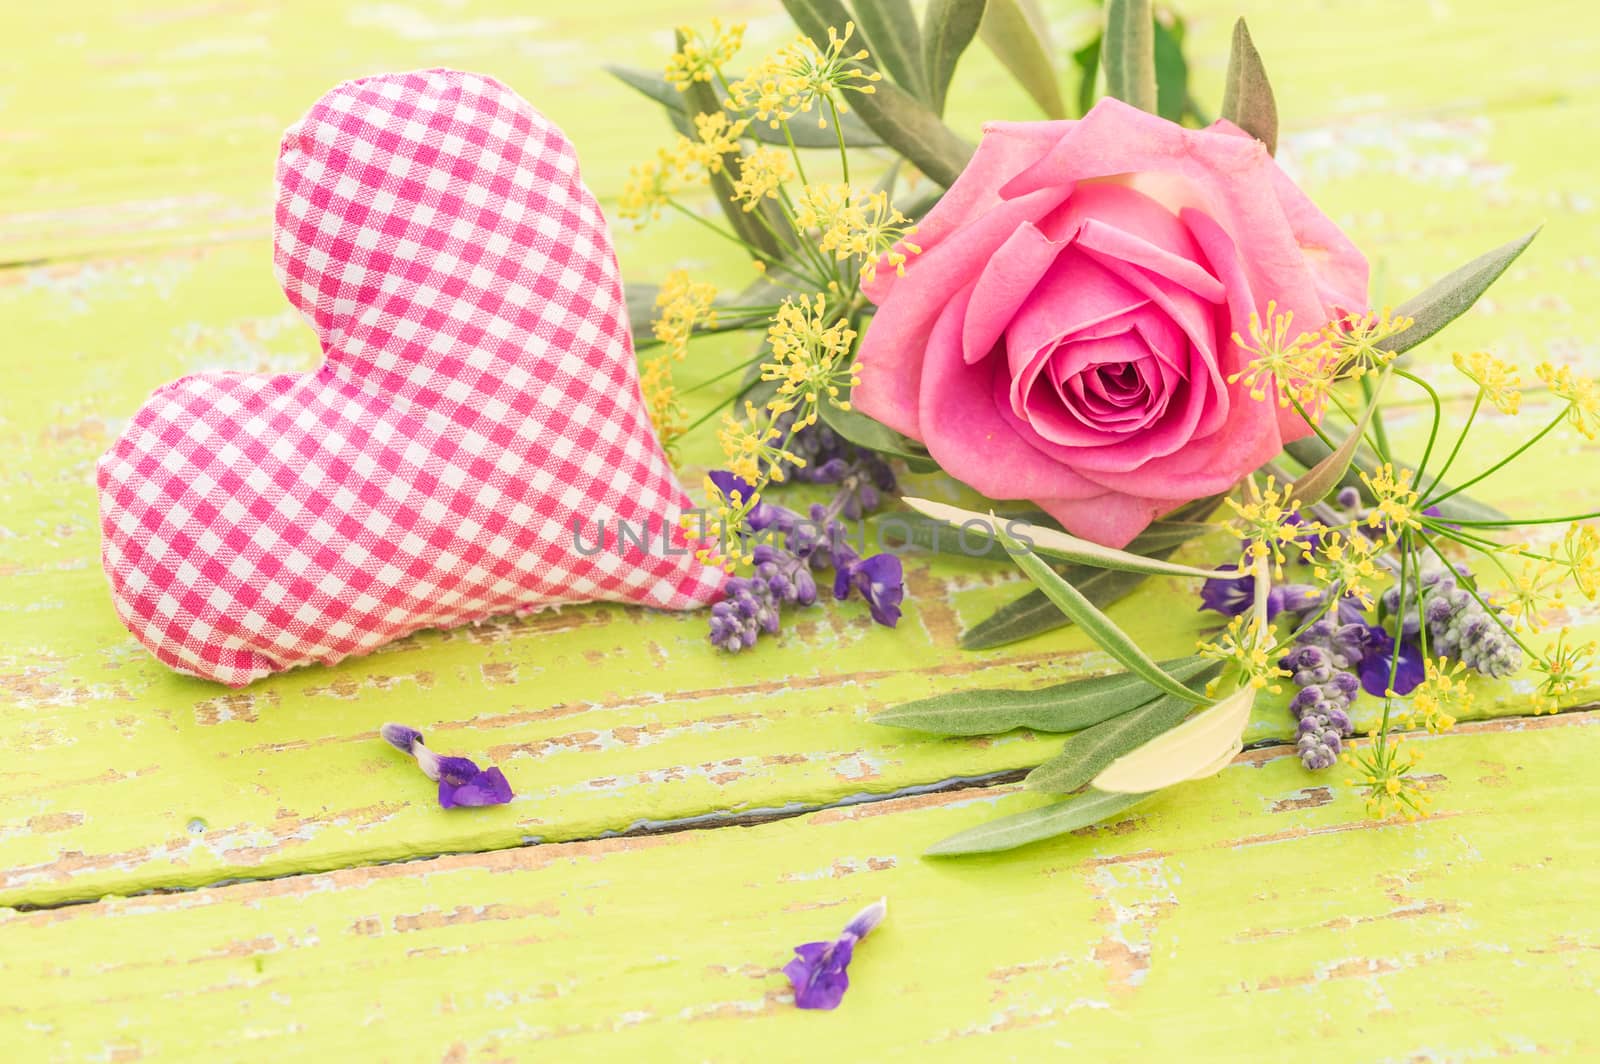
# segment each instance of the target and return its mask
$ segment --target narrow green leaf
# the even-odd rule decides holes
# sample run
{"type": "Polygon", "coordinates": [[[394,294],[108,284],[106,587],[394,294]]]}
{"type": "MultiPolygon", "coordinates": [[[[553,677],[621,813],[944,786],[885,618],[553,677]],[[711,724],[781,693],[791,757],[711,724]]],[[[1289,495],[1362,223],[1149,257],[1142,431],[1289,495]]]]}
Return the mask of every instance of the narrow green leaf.
{"type": "Polygon", "coordinates": [[[1105,30],[1101,53],[1108,94],[1142,110],[1155,114],[1158,103],[1154,48],[1154,19],[1150,0],[1105,0],[1105,30]]]}
{"type": "Polygon", "coordinates": [[[1159,689],[1182,698],[1204,700],[1168,674],[1129,636],[1076,588],[1050,568],[1042,558],[1028,550],[1007,534],[1003,528],[996,528],[998,535],[1015,561],[1045,595],[1087,633],[1106,652],[1135,674],[1144,678],[1159,689]]]}
{"type": "Polygon", "coordinates": [[[1274,96],[1260,56],[1252,41],[1244,18],[1239,18],[1235,23],[1222,103],[1221,115],[1265,144],[1270,153],[1275,153],[1278,133],[1278,118],[1274,96]]]}
{"type": "Polygon", "coordinates": [[[1125,811],[1147,796],[1114,795],[1092,792],[1079,797],[999,818],[953,835],[937,843],[924,852],[928,856],[950,856],[1004,851],[1078,830],[1125,811]]]}
{"type": "Polygon", "coordinates": [[[979,31],[983,42],[1050,119],[1066,119],[1067,111],[1061,93],[1046,21],[1035,0],[988,0],[979,31]]]}
{"type": "Polygon", "coordinates": [[[1051,793],[1069,793],[1086,785],[1111,763],[1180,724],[1195,707],[1194,699],[1166,695],[1152,700],[1137,708],[1085,729],[1067,739],[1059,753],[1033,770],[1025,779],[1028,788],[1051,793]]]}
{"type": "Polygon", "coordinates": [[[1198,713],[1120,757],[1093,777],[1090,784],[1097,790],[1114,793],[1137,794],[1150,793],[1185,781],[1204,778],[1221,771],[1242,748],[1242,739],[1256,699],[1257,689],[1248,683],[1198,713]]]}
{"type": "MultiPolygon", "coordinates": [[[[890,545],[917,547],[934,553],[973,559],[1009,561],[1009,555],[1004,548],[987,530],[952,528],[948,523],[913,511],[897,511],[880,516],[875,523],[876,532],[890,545]]],[[[1016,511],[997,514],[1001,522],[1014,521],[1037,526],[1052,519],[1043,510],[1016,511]]]]}
{"type": "Polygon", "coordinates": [[[842,0],[782,0],[783,6],[800,30],[822,49],[826,49],[828,41],[827,31],[830,26],[842,33],[846,25],[857,21],[842,0]]]}
{"type": "MultiPolygon", "coordinates": [[[[877,724],[938,735],[961,736],[996,734],[1022,727],[1049,733],[1078,731],[1137,708],[1160,696],[1144,679],[1126,672],[1075,680],[1035,690],[1002,689],[953,692],[899,705],[879,712],[871,719],[877,724]]],[[[1173,677],[1186,682],[1205,673],[1217,671],[1215,663],[1195,656],[1160,663],[1173,677]]]]}
{"type": "MultiPolygon", "coordinates": [[[[1439,515],[1443,520],[1480,521],[1498,521],[1509,520],[1509,515],[1466,494],[1457,494],[1438,503],[1439,515]]],[[[1358,474],[1365,472],[1370,476],[1374,475],[1381,464],[1377,455],[1368,446],[1360,445],[1350,465],[1336,487],[1354,487],[1370,505],[1374,500],[1369,490],[1358,474]]],[[[1316,437],[1312,436],[1286,445],[1285,451],[1292,459],[1309,468],[1326,459],[1331,452],[1329,447],[1316,437]]],[[[1398,472],[1408,470],[1416,477],[1416,467],[1407,463],[1395,461],[1391,463],[1398,472]]],[[[1449,484],[1436,485],[1437,490],[1449,492],[1449,484]]],[[[1347,438],[1339,443],[1340,449],[1348,442],[1347,438]]]]}
{"type": "MultiPolygon", "coordinates": [[[[921,31],[909,0],[865,0],[855,5],[857,26],[874,65],[915,98],[930,103],[932,99],[923,61],[924,49],[921,31]]],[[[837,23],[834,28],[842,33],[845,27],[837,23]]]]}
{"type": "MultiPolygon", "coordinates": [[[[1201,578],[1205,579],[1229,575],[1220,571],[1199,569],[1104,546],[1051,527],[1024,528],[1015,520],[1007,522],[1007,531],[1023,548],[1054,560],[1128,572],[1201,578]]],[[[914,510],[942,520],[956,528],[969,528],[975,523],[992,532],[997,519],[991,515],[915,497],[904,496],[903,501],[914,510]]]]}
{"type": "Polygon", "coordinates": [[[820,419],[847,441],[885,455],[902,459],[913,472],[931,472],[939,468],[921,445],[858,411],[842,409],[831,402],[824,402],[819,405],[820,419]]]}
{"type": "Polygon", "coordinates": [[[897,151],[932,180],[948,188],[964,170],[974,151],[973,146],[953,132],[931,109],[891,83],[879,82],[873,94],[849,93],[850,105],[887,146],[897,151]]]}
{"type": "MultiPolygon", "coordinates": [[[[608,65],[604,68],[620,81],[663,106],[674,120],[674,124],[686,135],[692,135],[692,128],[685,113],[684,95],[656,71],[621,65],[608,65]]],[[[802,148],[838,151],[838,134],[833,128],[819,129],[814,121],[797,120],[789,125],[797,146],[802,148]]],[[[853,113],[841,114],[840,126],[847,147],[877,147],[883,144],[853,113]]],[[[787,147],[783,128],[773,129],[768,123],[752,121],[746,129],[744,138],[787,147]]],[[[719,103],[725,103],[726,98],[718,93],[719,103]]]]}
{"type": "Polygon", "coordinates": [[[1076,97],[1077,113],[1081,115],[1087,113],[1095,101],[1103,39],[1103,35],[1097,37],[1073,53],[1073,59],[1080,72],[1080,79],[1076,97]]]}
{"type": "Polygon", "coordinates": [[[1395,308],[1396,315],[1415,319],[1412,326],[1391,338],[1385,346],[1396,353],[1407,351],[1429,339],[1470,308],[1531,243],[1541,230],[1542,225],[1526,235],[1487,252],[1442,278],[1423,292],[1395,308]]]}
{"type": "MultiPolygon", "coordinates": [[[[961,639],[962,648],[972,650],[985,649],[1008,644],[1066,626],[1072,623],[1042,592],[1035,590],[1025,594],[964,633],[961,639]]],[[[1196,522],[1212,513],[1220,501],[1220,496],[1213,496],[1184,505],[1167,518],[1156,521],[1129,545],[1128,549],[1151,558],[1168,558],[1184,543],[1215,530],[1209,525],[1196,522]]],[[[1081,566],[1057,566],[1064,579],[1072,582],[1096,605],[1103,608],[1125,597],[1147,578],[1143,575],[1081,566]]]]}
{"type": "Polygon", "coordinates": [[[1158,18],[1154,21],[1154,58],[1157,87],[1157,112],[1161,117],[1173,122],[1181,121],[1188,109],[1188,65],[1182,49],[1181,20],[1174,19],[1174,28],[1170,28],[1158,18]]]}
{"type": "Polygon", "coordinates": [[[1338,487],[1346,476],[1361,444],[1361,440],[1377,409],[1377,403],[1369,401],[1361,416],[1344,441],[1295,480],[1288,490],[1288,497],[1294,499],[1303,507],[1319,502],[1338,487]]]}
{"type": "Polygon", "coordinates": [[[987,0],[930,0],[927,10],[925,31],[923,37],[923,66],[928,86],[928,103],[936,114],[943,115],[949,86],[960,58],[975,37],[983,20],[987,0]]]}

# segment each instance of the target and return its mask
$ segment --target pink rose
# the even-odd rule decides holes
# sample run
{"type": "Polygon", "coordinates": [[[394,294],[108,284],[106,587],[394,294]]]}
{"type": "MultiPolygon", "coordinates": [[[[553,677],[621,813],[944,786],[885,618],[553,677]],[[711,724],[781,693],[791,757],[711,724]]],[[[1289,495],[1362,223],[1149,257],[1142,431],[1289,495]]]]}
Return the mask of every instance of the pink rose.
{"type": "Polygon", "coordinates": [[[1224,120],[1196,132],[1106,98],[1080,121],[989,124],[973,161],[919,227],[903,277],[884,267],[866,293],[879,306],[861,346],[862,378],[852,397],[858,409],[925,445],[943,469],[991,499],[1031,499],[1076,535],[1122,547],[1157,517],[1186,502],[1227,489],[1310,429],[1293,410],[1251,398],[1244,383],[1227,383],[1250,359],[1230,338],[1249,335],[1250,314],[1266,316],[1268,300],[1293,315],[1292,332],[1316,330],[1341,312],[1365,310],[1368,266],[1360,252],[1288,179],[1261,143],[1224,120]]]}

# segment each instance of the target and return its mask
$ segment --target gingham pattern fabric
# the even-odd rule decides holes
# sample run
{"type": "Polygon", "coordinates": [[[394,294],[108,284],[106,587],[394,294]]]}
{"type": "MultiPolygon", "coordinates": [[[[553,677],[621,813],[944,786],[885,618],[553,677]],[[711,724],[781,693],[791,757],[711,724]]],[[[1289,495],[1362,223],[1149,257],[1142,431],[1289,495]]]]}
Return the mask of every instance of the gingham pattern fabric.
{"type": "Polygon", "coordinates": [[[562,133],[513,92],[486,76],[433,69],[364,79],[332,89],[283,138],[278,165],[274,263],[282,288],[320,336],[325,361],[315,373],[274,375],[210,372],[179,379],[154,393],[98,466],[104,563],[123,622],[162,661],[176,670],[236,685],[303,663],[333,663],[414,631],[579,601],[607,600],[684,610],[717,598],[723,575],[694,561],[676,524],[688,500],[671,472],[643,407],[619,276],[602,213],[580,180],[574,151],[562,133]],[[625,550],[618,550],[617,521],[630,531],[625,550]],[[649,548],[634,542],[648,527],[649,548]]]}

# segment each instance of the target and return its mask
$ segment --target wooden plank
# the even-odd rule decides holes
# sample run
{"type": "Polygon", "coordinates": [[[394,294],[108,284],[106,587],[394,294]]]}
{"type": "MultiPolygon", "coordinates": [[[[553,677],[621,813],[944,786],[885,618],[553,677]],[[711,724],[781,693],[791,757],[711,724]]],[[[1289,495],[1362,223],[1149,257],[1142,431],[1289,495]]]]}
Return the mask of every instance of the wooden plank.
{"type": "MultiPolygon", "coordinates": [[[[99,572],[92,464],[143,395],[166,379],[207,366],[276,371],[312,365],[313,345],[274,287],[262,238],[136,256],[0,272],[0,319],[26,323],[6,349],[0,411],[0,500],[0,901],[41,903],[245,875],[273,875],[390,858],[595,835],[657,820],[820,803],[1034,764],[1054,746],[1025,734],[956,743],[919,739],[867,725],[875,707],[960,687],[1043,683],[1110,664],[1071,634],[976,656],[955,649],[957,631],[1017,592],[1016,574],[986,565],[918,560],[911,567],[912,607],[898,632],[873,631],[859,609],[811,614],[778,643],[733,660],[705,648],[701,620],[604,607],[409,639],[363,661],[285,676],[237,694],[174,676],[150,661],[113,618],[99,572]],[[440,746],[504,763],[522,797],[509,809],[443,817],[429,806],[426,784],[370,736],[384,719],[403,719],[434,732],[440,746]]],[[[1581,293],[1594,279],[1595,216],[1585,208],[1590,176],[1579,153],[1554,151],[1573,122],[1597,118],[1592,102],[1436,122],[1378,120],[1367,111],[1288,134],[1312,194],[1384,258],[1383,291],[1402,294],[1543,215],[1552,223],[1528,257],[1450,337],[1460,347],[1489,346],[1523,363],[1593,357],[1581,293]]],[[[1525,513],[1567,508],[1593,453],[1563,443],[1486,487],[1486,495],[1525,513]]],[[[1115,613],[1158,654],[1186,652],[1202,622],[1177,584],[1159,583],[1115,613]]],[[[736,264],[683,223],[621,238],[623,260],[644,270],[682,260],[731,281],[736,264]]],[[[1505,450],[1522,429],[1493,427],[1473,441],[1461,468],[1505,450]]],[[[1279,35],[1284,56],[1327,65],[1326,36],[1279,35]]],[[[1488,713],[1519,712],[1527,680],[1487,689],[1488,713]]],[[[1250,738],[1288,734],[1282,710],[1263,704],[1250,738]]],[[[590,176],[614,189],[621,167],[601,144],[590,176]]],[[[1420,443],[1414,403],[1392,415],[1396,436],[1420,443]]],[[[709,439],[689,449],[691,464],[714,460],[709,439]]],[[[267,171],[271,138],[264,126],[256,140],[267,171]]],[[[1587,632],[1594,616],[1572,614],[1587,632]]],[[[1449,348],[1426,353],[1436,366],[1449,348]]]]}
{"type": "Polygon", "coordinates": [[[13,1058],[282,1060],[286,1054],[365,1059],[973,1059],[1045,1059],[1071,1050],[1108,1060],[1264,1057],[1292,1044],[1296,1060],[1458,1060],[1517,1053],[1576,1058],[1600,1054],[1592,1007],[1600,987],[1600,838],[1578,827],[1599,797],[1600,713],[1470,726],[1463,735],[1419,740],[1444,814],[1420,823],[1370,821],[1347,791],[1311,784],[1282,752],[1247,754],[1216,778],[1179,787],[1107,826],[1002,856],[956,862],[919,859],[920,849],[945,834],[1036,801],[1007,788],[909,799],[823,813],[761,827],[519,849],[28,913],[0,912],[0,1025],[13,1058]],[[833,935],[857,907],[883,895],[889,918],[858,950],[843,1008],[828,1017],[795,1011],[779,969],[793,944],[833,935]]]}

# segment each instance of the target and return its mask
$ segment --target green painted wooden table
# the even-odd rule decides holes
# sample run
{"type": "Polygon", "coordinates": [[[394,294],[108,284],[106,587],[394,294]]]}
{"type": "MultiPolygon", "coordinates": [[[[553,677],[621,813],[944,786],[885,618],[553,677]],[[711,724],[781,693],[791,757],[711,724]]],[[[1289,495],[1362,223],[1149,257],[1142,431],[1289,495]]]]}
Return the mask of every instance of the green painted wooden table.
{"type": "MultiPolygon", "coordinates": [[[[754,44],[775,42],[785,23],[766,0],[608,0],[588,5],[439,2],[40,4],[9,13],[0,100],[0,884],[0,1036],[8,1059],[562,1059],[1036,1058],[1073,1048],[1100,1058],[1462,1059],[1517,1053],[1600,1055],[1599,717],[1591,690],[1557,716],[1528,717],[1525,679],[1485,688],[1479,718],[1421,744],[1441,812],[1426,822],[1370,822],[1341,774],[1302,771],[1281,705],[1259,706],[1245,753],[1217,777],[1173,790],[1109,825],[1003,856],[951,863],[917,856],[934,839],[1037,800],[1012,782],[1054,749],[1043,735],[941,742],[870,725],[876,707],[967,685],[1039,684],[1110,664],[1070,631],[975,655],[955,647],[958,631],[1019,591],[1018,574],[978,562],[908,560],[911,607],[897,631],[873,630],[863,613],[819,610],[755,654],[717,658],[703,643],[703,619],[600,606],[417,636],[336,668],[300,670],[233,693],[159,668],[117,624],[99,570],[92,465],[144,395],[164,380],[206,367],[285,371],[314,364],[315,344],[275,288],[269,262],[271,173],[278,132],[336,80],[388,69],[454,64],[498,75],[567,128],[603,201],[665,132],[661,117],[599,71],[603,60],[656,65],[683,19],[747,18],[754,44]],[[795,1011],[779,969],[793,944],[834,933],[856,906],[888,896],[891,918],[860,952],[846,1004],[833,1015],[795,1011]],[[425,780],[373,736],[391,718],[426,729],[441,748],[502,764],[519,797],[498,810],[439,812],[425,780]]],[[[1232,16],[1246,13],[1278,86],[1286,164],[1374,259],[1379,300],[1404,298],[1446,268],[1544,221],[1544,235],[1479,308],[1418,357],[1438,369],[1454,348],[1595,365],[1600,17],[1578,0],[1188,0],[1196,97],[1214,109],[1232,16]]],[[[1596,448],[1566,442],[1484,487],[1488,500],[1536,513],[1595,491],[1596,448]]],[[[737,285],[741,265],[680,221],[617,237],[627,276],[654,281],[677,264],[737,285]]],[[[1113,611],[1159,656],[1185,652],[1199,627],[1184,589],[1157,581],[1113,611]]],[[[951,121],[970,136],[984,118],[1036,115],[984,54],[971,54],[956,82],[951,121]]],[[[1518,428],[1486,430],[1463,462],[1502,451],[1518,428]]],[[[1388,414],[1394,435],[1416,436],[1420,413],[1400,402],[1388,414]]],[[[1064,45],[1084,14],[1060,0],[1049,5],[1064,45]]],[[[1600,617],[1574,609],[1567,621],[1593,636],[1600,617]]],[[[690,466],[715,458],[702,442],[687,449],[690,466]]]]}

